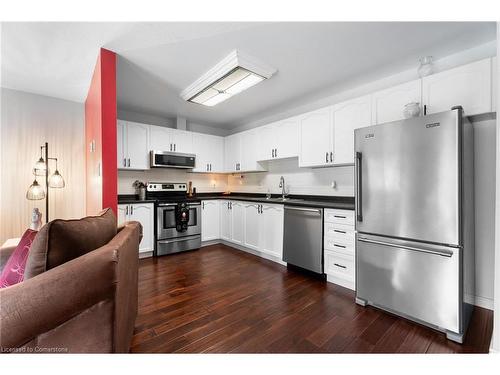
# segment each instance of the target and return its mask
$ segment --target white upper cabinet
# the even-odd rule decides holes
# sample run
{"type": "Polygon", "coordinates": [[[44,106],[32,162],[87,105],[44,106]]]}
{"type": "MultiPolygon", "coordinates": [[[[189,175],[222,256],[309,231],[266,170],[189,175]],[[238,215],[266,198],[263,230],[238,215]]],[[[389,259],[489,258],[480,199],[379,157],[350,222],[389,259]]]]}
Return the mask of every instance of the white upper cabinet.
{"type": "Polygon", "coordinates": [[[193,172],[217,172],[219,173],[224,171],[224,139],[221,137],[198,133],[193,133],[193,149],[196,155],[196,166],[193,170],[193,172]]]}
{"type": "Polygon", "coordinates": [[[173,147],[171,142],[171,138],[170,129],[166,127],[156,126],[151,125],[150,128],[150,140],[149,144],[150,146],[150,150],[161,151],[173,151],[173,147]]]}
{"type": "Polygon", "coordinates": [[[383,90],[376,92],[372,94],[372,124],[378,124],[400,120],[404,119],[403,111],[406,104],[413,102],[420,103],[421,109],[423,112],[423,107],[421,101],[421,89],[422,83],[420,79],[412,81],[383,90]]]}
{"type": "Polygon", "coordinates": [[[158,126],[150,125],[150,150],[167,151],[183,153],[193,153],[193,133],[187,131],[158,126]]]}
{"type": "Polygon", "coordinates": [[[332,106],[327,107],[298,116],[299,130],[299,167],[307,167],[332,165],[333,146],[332,106]]]}
{"type": "Polygon", "coordinates": [[[171,151],[182,153],[193,153],[193,141],[192,137],[193,133],[188,131],[181,130],[175,129],[171,129],[171,142],[173,146],[173,150],[171,151]]]}
{"type": "Polygon", "coordinates": [[[253,129],[251,130],[239,133],[240,137],[240,158],[241,164],[238,170],[243,171],[261,171],[265,169],[258,163],[259,155],[259,147],[260,139],[259,134],[257,129],[253,129]]]}
{"type": "Polygon", "coordinates": [[[126,168],[127,164],[127,157],[125,151],[125,138],[126,124],[125,122],[121,120],[117,120],[117,165],[118,169],[126,168]]]}
{"type": "Polygon", "coordinates": [[[354,130],[358,128],[365,127],[371,125],[371,96],[367,95],[334,105],[332,109],[333,135],[333,164],[337,165],[350,164],[354,164],[354,130]]]}
{"type": "Polygon", "coordinates": [[[201,240],[206,241],[215,240],[220,238],[220,209],[218,200],[206,200],[202,202],[202,209],[201,232],[201,240]]]}
{"type": "Polygon", "coordinates": [[[294,157],[298,156],[299,146],[299,135],[298,137],[299,119],[295,117],[276,122],[262,127],[258,128],[260,149],[259,154],[259,160],[268,160],[294,157]]]}
{"type": "Polygon", "coordinates": [[[234,134],[225,138],[224,147],[224,168],[226,172],[235,172],[241,170],[241,134],[234,134]]]}
{"type": "Polygon", "coordinates": [[[491,58],[483,60],[431,75],[423,78],[422,82],[423,92],[423,103],[426,107],[426,113],[430,114],[449,110],[454,106],[462,106],[466,116],[491,112],[492,108],[491,69],[491,58]]]}
{"type": "Polygon", "coordinates": [[[149,168],[148,148],[149,130],[149,126],[144,124],[130,122],[119,120],[117,122],[117,167],[120,169],[127,169],[144,170],[149,168]]]}

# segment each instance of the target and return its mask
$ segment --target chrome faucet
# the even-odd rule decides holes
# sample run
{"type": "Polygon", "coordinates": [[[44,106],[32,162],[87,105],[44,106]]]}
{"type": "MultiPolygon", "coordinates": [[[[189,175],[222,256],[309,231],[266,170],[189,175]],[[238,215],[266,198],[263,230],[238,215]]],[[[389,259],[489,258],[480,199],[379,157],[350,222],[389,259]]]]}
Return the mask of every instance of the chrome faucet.
{"type": "Polygon", "coordinates": [[[285,188],[285,180],[283,176],[281,176],[280,179],[279,187],[282,189],[282,200],[285,200],[286,195],[285,188]]]}

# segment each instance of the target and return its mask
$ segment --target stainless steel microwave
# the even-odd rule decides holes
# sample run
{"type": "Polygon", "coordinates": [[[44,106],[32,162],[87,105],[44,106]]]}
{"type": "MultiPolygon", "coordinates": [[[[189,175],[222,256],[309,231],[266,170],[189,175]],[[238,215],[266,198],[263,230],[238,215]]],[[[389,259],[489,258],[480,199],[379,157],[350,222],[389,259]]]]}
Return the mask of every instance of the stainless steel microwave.
{"type": "Polygon", "coordinates": [[[187,154],[175,152],[160,151],[150,150],[150,168],[174,168],[191,169],[195,167],[195,154],[187,154]]]}

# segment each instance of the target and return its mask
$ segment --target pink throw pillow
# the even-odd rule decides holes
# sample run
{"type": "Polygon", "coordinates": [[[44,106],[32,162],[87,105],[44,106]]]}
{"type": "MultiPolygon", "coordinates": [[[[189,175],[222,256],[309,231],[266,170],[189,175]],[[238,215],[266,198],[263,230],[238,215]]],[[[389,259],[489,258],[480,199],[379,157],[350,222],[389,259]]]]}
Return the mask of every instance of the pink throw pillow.
{"type": "Polygon", "coordinates": [[[8,287],[23,281],[25,268],[30,248],[37,233],[38,232],[27,228],[18,245],[9,258],[0,275],[0,288],[8,287]]]}

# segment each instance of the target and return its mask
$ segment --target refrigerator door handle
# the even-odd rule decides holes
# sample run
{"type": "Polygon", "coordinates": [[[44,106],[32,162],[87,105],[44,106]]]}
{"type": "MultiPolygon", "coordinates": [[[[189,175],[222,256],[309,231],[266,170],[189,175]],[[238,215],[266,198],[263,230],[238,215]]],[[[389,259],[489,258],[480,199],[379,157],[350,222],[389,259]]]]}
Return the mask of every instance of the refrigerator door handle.
{"type": "Polygon", "coordinates": [[[356,174],[356,209],[357,221],[361,222],[363,221],[362,214],[362,152],[356,152],[355,164],[356,174]]]}
{"type": "Polygon", "coordinates": [[[358,237],[358,241],[369,243],[381,245],[385,246],[399,248],[414,251],[431,254],[436,255],[447,257],[452,257],[454,251],[446,250],[433,250],[420,248],[392,243],[381,241],[373,240],[366,238],[362,237],[358,237]]]}

